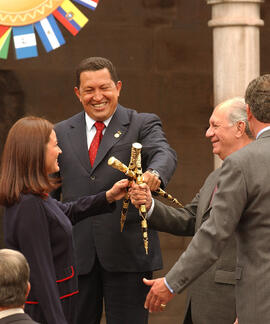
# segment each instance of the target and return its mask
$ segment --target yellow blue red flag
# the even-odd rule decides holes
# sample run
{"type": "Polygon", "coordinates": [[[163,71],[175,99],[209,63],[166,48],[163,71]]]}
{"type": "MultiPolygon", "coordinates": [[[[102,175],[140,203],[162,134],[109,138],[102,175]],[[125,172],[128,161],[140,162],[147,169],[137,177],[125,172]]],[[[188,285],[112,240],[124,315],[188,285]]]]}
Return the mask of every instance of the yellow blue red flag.
{"type": "Polygon", "coordinates": [[[68,0],[64,0],[62,4],[53,12],[53,14],[63,25],[68,30],[75,36],[80,30],[88,21],[88,18],[75,6],[68,0]]]}

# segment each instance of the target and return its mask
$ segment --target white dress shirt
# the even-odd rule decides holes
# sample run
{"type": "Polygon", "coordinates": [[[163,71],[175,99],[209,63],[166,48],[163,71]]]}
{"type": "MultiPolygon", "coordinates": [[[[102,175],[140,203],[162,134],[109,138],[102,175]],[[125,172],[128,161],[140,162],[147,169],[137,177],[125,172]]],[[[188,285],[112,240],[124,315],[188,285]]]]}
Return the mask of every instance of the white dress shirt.
{"type": "MultiPolygon", "coordinates": [[[[94,125],[96,121],[90,117],[89,116],[86,112],[85,114],[86,128],[86,132],[87,140],[88,150],[89,150],[91,143],[96,133],[96,129],[94,125]]],[[[113,116],[113,115],[106,120],[102,122],[107,126],[103,129],[102,134],[103,136],[105,132],[107,127],[108,126],[110,121],[113,116]]]]}
{"type": "Polygon", "coordinates": [[[8,309],[0,311],[0,319],[1,319],[8,316],[21,313],[24,313],[24,310],[21,308],[12,308],[8,309]]]}

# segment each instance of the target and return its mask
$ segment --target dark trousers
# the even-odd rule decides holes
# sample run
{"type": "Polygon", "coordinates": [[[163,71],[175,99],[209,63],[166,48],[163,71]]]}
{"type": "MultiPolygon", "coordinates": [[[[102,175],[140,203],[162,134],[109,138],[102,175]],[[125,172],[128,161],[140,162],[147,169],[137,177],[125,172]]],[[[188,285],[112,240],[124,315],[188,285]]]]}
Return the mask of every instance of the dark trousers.
{"type": "Polygon", "coordinates": [[[103,297],[105,306],[106,320],[106,324],[148,324],[148,312],[144,308],[145,299],[149,289],[142,281],[143,277],[150,279],[152,278],[152,272],[145,272],[141,273],[135,272],[128,273],[124,272],[109,272],[102,268],[97,258],[91,273],[84,275],[78,276],[79,287],[79,291],[77,307],[77,315],[76,324],[99,324],[101,319],[103,307],[103,297]]]}

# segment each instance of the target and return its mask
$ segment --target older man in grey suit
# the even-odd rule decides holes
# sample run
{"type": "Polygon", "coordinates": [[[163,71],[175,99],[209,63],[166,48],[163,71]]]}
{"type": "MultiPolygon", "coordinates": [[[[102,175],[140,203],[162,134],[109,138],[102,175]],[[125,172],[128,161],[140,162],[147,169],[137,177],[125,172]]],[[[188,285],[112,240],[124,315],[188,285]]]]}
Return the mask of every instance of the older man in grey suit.
{"type": "MultiPolygon", "coordinates": [[[[224,251],[216,263],[193,283],[188,292],[187,310],[185,315],[184,324],[232,324],[236,317],[235,296],[235,274],[236,252],[236,243],[233,235],[224,251]]],[[[216,154],[223,160],[229,155],[248,144],[253,140],[248,126],[246,110],[246,106],[243,98],[236,97],[219,104],[214,110],[209,121],[209,127],[206,133],[206,137],[210,139],[213,146],[213,153],[216,154]]],[[[210,216],[212,195],[215,190],[219,174],[221,169],[219,168],[211,173],[207,178],[203,186],[191,202],[182,208],[177,209],[169,206],[166,214],[158,214],[155,212],[148,220],[149,225],[153,228],[160,231],[171,233],[176,235],[193,236],[200,226],[210,216]]],[[[162,208],[162,203],[156,200],[157,208],[162,208]]]]}
{"type": "MultiPolygon", "coordinates": [[[[168,273],[165,278],[159,278],[145,283],[152,286],[145,302],[145,306],[151,312],[160,310],[161,304],[165,304],[174,297],[174,293],[180,293],[217,260],[234,232],[236,232],[237,248],[236,285],[236,308],[239,324],[270,323],[270,255],[269,251],[270,241],[270,148],[270,73],[257,78],[250,83],[246,91],[245,97],[249,126],[256,140],[248,145],[227,157],[224,161],[218,181],[218,189],[213,199],[212,208],[210,216],[199,229],[187,249],[168,273]]],[[[154,206],[154,213],[161,214],[166,212],[166,207],[158,208],[154,206]]]]}

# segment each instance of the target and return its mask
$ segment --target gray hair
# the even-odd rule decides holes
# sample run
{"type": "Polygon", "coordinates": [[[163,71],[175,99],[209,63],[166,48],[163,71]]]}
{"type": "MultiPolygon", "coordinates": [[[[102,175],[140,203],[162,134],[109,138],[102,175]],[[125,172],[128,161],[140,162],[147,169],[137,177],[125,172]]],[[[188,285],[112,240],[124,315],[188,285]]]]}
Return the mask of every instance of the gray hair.
{"type": "Polygon", "coordinates": [[[246,133],[248,137],[252,138],[253,136],[250,130],[248,122],[246,108],[246,104],[244,98],[240,97],[235,97],[233,98],[228,100],[223,103],[230,108],[228,115],[229,122],[234,125],[236,123],[241,121],[245,123],[245,133],[246,133]]]}
{"type": "Polygon", "coordinates": [[[9,249],[0,249],[0,307],[18,307],[22,306],[25,302],[27,297],[28,285],[29,280],[30,272],[29,266],[24,256],[18,251],[13,250],[9,249]]]}

